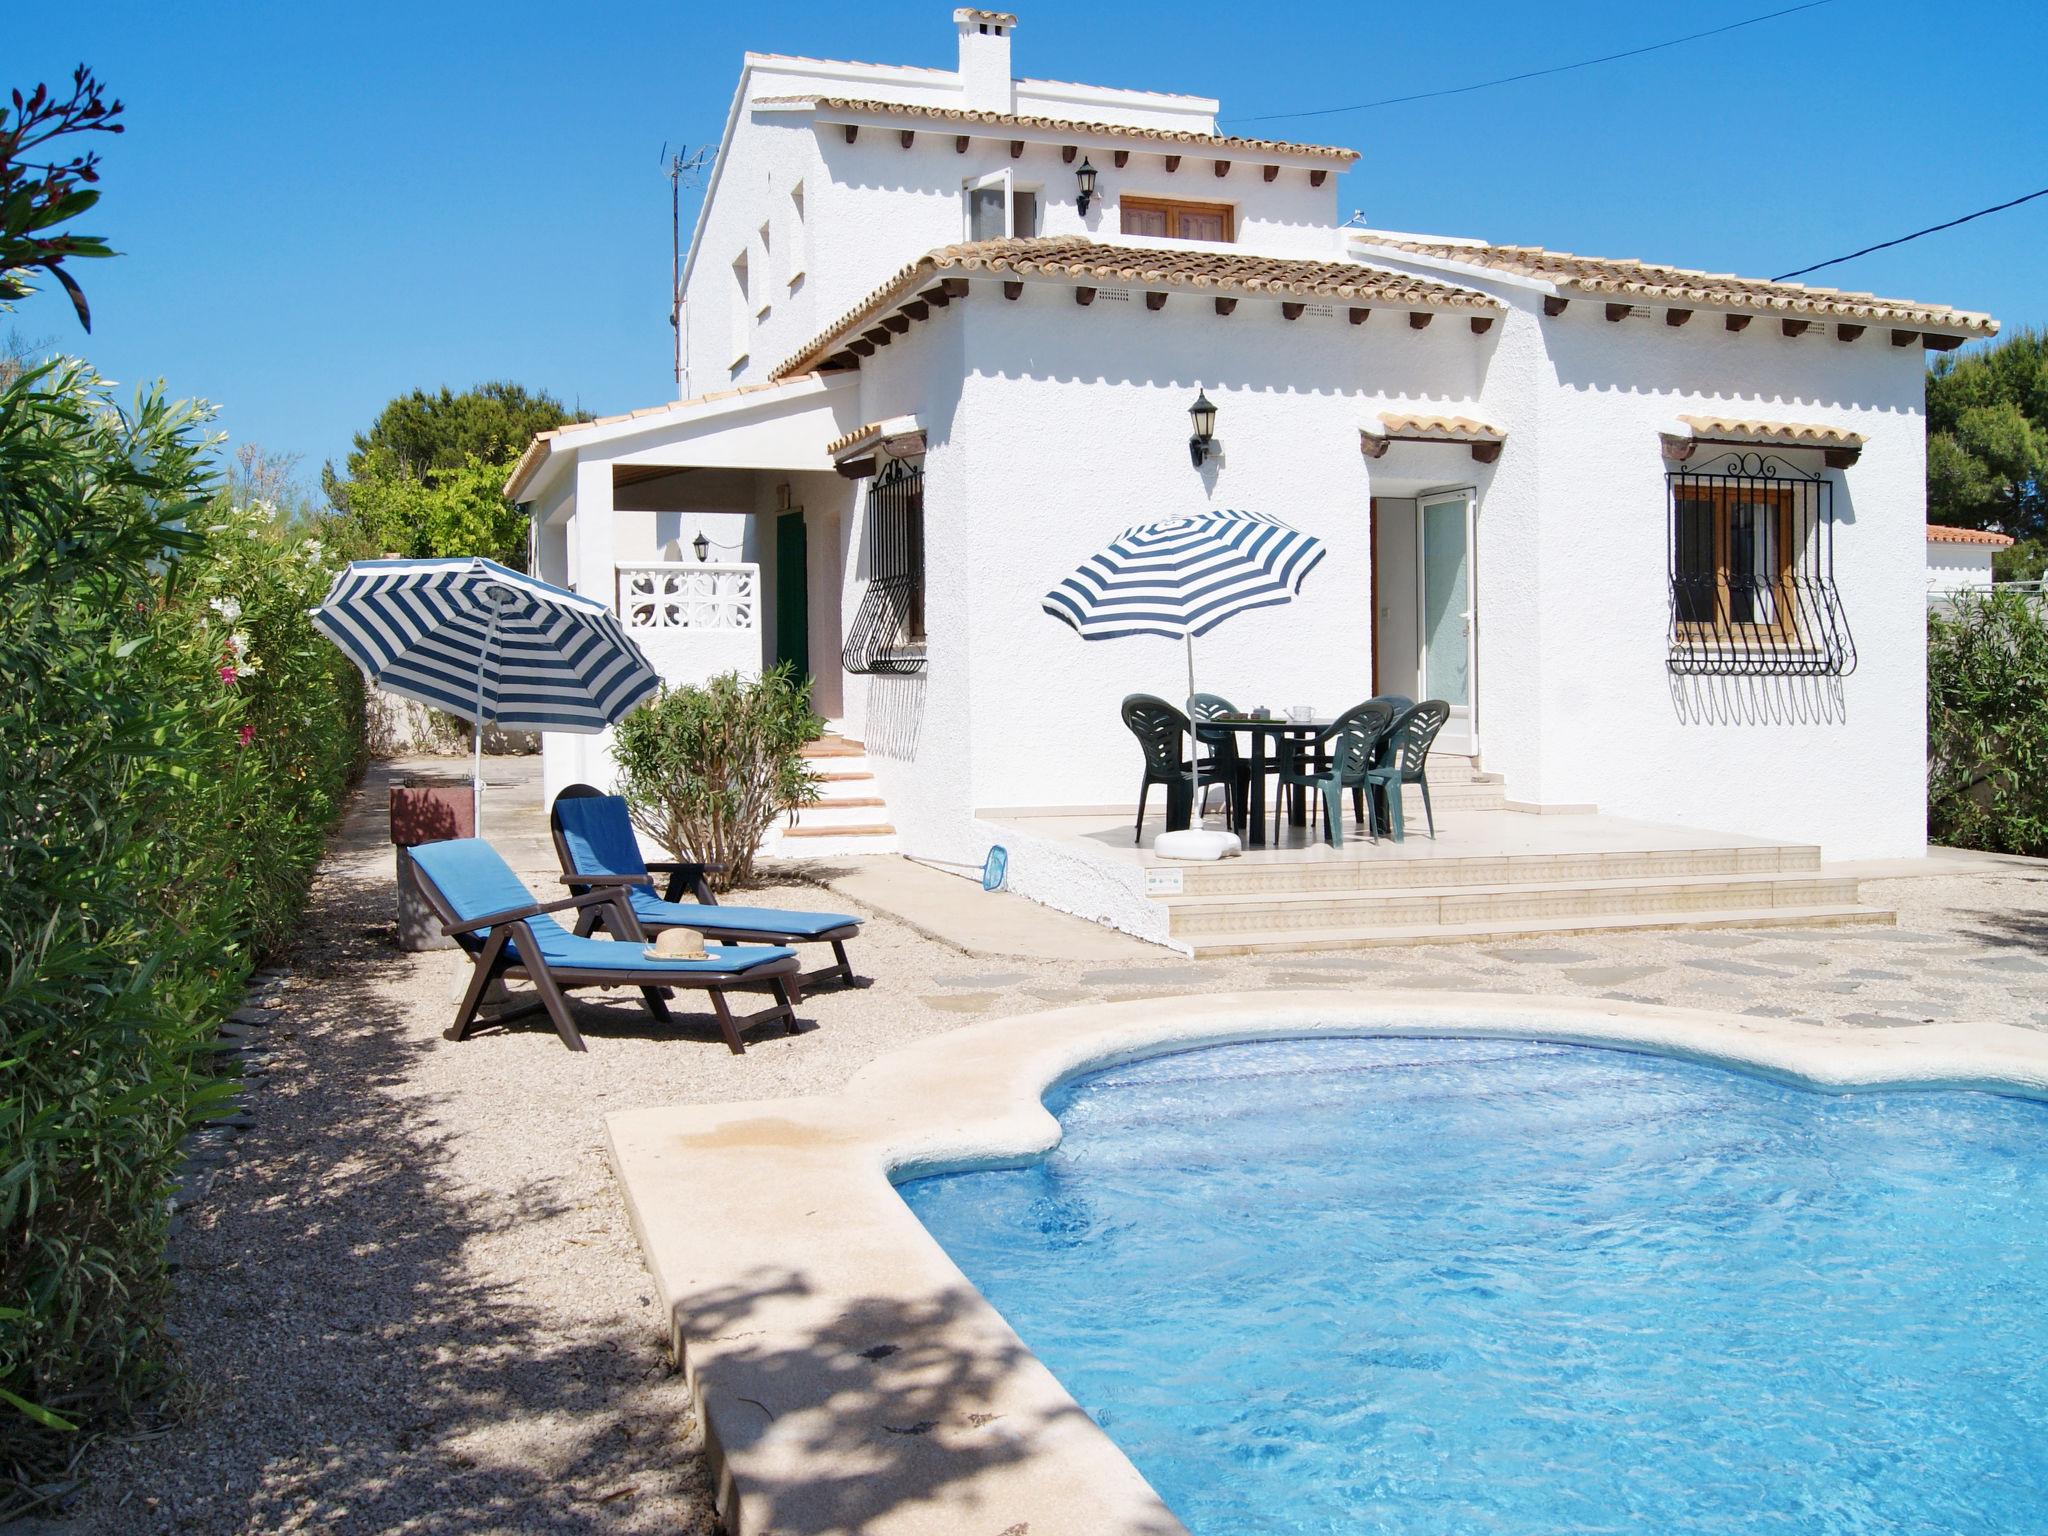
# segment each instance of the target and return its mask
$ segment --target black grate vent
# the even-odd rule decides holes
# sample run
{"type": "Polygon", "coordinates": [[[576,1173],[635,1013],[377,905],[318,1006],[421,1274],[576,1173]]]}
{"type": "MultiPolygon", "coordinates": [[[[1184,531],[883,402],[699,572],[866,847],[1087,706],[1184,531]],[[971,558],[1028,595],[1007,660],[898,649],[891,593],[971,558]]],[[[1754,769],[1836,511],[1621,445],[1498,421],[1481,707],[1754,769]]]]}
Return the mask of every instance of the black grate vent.
{"type": "Polygon", "coordinates": [[[923,469],[922,460],[888,460],[870,483],[866,528],[869,581],[841,657],[847,672],[872,674],[920,674],[925,668],[923,469]]]}
{"type": "Polygon", "coordinates": [[[1834,579],[1833,483],[1823,474],[1809,474],[1769,454],[1734,451],[1666,476],[1671,620],[1668,667],[1682,675],[1843,676],[1855,670],[1854,640],[1834,579]]]}

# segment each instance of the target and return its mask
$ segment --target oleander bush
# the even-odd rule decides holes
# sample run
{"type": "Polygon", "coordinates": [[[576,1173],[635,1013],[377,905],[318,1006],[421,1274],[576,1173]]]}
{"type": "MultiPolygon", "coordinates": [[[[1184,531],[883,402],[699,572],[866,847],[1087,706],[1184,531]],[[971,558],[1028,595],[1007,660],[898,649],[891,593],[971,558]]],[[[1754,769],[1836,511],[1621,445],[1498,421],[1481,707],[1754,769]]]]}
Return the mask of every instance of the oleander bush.
{"type": "Polygon", "coordinates": [[[1928,667],[1930,835],[1946,845],[2048,857],[2048,609],[2041,594],[1994,589],[1987,595],[1966,595],[1929,615],[1928,667]]]}
{"type": "Polygon", "coordinates": [[[27,369],[0,388],[0,837],[0,1481],[26,1486],[162,1381],[167,1205],[182,1138],[229,1103],[234,1083],[215,1074],[208,1047],[258,959],[292,935],[315,862],[362,756],[360,677],[304,616],[328,585],[333,565],[310,528],[218,480],[206,408],[147,392],[124,410],[85,364],[60,359],[27,369]]]}
{"type": "Polygon", "coordinates": [[[809,680],[798,681],[787,662],[754,679],[729,672],[698,686],[667,687],[620,722],[612,748],[622,787],[639,828],[676,857],[713,864],[709,879],[717,890],[751,883],[758,846],[778,815],[816,803],[819,784],[801,750],[822,733],[824,722],[811,708],[809,680]]]}

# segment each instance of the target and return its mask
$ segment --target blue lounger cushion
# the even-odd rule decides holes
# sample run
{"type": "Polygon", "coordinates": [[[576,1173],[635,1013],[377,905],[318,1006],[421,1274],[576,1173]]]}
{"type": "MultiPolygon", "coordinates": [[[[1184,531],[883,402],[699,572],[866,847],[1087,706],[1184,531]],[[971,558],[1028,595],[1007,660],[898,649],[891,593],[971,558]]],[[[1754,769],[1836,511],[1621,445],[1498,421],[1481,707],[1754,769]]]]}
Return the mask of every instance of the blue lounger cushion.
{"type": "Polygon", "coordinates": [[[802,939],[858,923],[858,917],[843,914],[663,901],[643,886],[630,889],[631,906],[641,923],[651,929],[683,925],[714,936],[721,931],[768,933],[802,939]]]}
{"type": "MultiPolygon", "coordinates": [[[[559,798],[553,809],[574,874],[645,876],[649,873],[634,832],[627,803],[620,795],[559,798]]],[[[858,926],[860,919],[848,914],[666,902],[655,895],[652,889],[642,886],[630,888],[631,905],[642,924],[654,927],[687,926],[712,935],[724,930],[772,933],[802,939],[841,927],[858,926]]]]}
{"type": "MultiPolygon", "coordinates": [[[[539,948],[541,962],[551,967],[636,973],[738,973],[794,955],[788,948],[765,946],[722,947],[704,961],[649,959],[639,943],[580,938],[567,930],[549,913],[525,919],[539,948]]],[[[460,920],[469,920],[536,904],[532,895],[495,850],[481,839],[462,839],[419,845],[412,849],[413,863],[441,894],[460,920]]]]}
{"type": "MultiPolygon", "coordinates": [[[[645,947],[640,941],[612,941],[576,936],[563,930],[549,918],[529,919],[547,966],[559,969],[631,972],[640,977],[653,972],[684,974],[709,972],[723,974],[743,973],[766,963],[793,957],[792,949],[772,946],[736,946],[711,949],[706,960],[678,960],[649,958],[644,952],[645,947]],[[544,923],[554,931],[550,934],[540,926],[544,923]]],[[[517,963],[524,963],[516,941],[508,947],[517,963]]]]}

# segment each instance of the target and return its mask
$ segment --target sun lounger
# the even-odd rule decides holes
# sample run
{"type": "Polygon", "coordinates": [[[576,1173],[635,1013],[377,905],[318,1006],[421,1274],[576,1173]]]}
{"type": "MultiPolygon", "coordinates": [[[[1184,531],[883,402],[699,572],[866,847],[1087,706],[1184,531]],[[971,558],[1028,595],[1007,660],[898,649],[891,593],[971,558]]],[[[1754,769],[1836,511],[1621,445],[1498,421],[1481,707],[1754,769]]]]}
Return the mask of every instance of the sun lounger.
{"type": "Polygon", "coordinates": [[[447,1039],[461,1040],[472,1025],[489,983],[504,977],[531,981],[538,999],[507,1017],[543,1008],[568,1049],[585,1050],[564,993],[580,986],[637,986],[655,1018],[668,1021],[667,988],[706,990],[725,1042],[736,1055],[744,1051],[740,1030],[780,1017],[791,1034],[797,1027],[790,988],[800,967],[789,948],[751,946],[716,949],[703,961],[655,959],[645,955],[646,937],[616,887],[590,891],[550,903],[538,903],[494,848],[480,839],[459,839],[420,845],[411,850],[423,891],[447,932],[472,958],[475,970],[447,1039]],[[611,941],[568,932],[553,914],[572,910],[585,913],[607,906],[611,941]],[[770,991],[776,1006],[735,1020],[726,997],[731,989],[770,991]]]}
{"type": "MultiPolygon", "coordinates": [[[[845,941],[858,935],[861,919],[847,914],[719,905],[705,878],[705,865],[682,861],[648,861],[643,858],[624,797],[600,794],[587,786],[574,785],[556,798],[551,813],[551,826],[565,884],[575,893],[608,888],[622,890],[641,929],[653,935],[674,926],[698,930],[714,943],[830,944],[837,963],[800,975],[802,988],[830,981],[860,985],[846,953],[845,941]],[[654,894],[654,873],[669,874],[665,898],[654,894]],[[677,899],[686,893],[696,898],[689,903],[677,899]]],[[[609,908],[593,906],[577,925],[582,934],[606,925],[609,908]]]]}

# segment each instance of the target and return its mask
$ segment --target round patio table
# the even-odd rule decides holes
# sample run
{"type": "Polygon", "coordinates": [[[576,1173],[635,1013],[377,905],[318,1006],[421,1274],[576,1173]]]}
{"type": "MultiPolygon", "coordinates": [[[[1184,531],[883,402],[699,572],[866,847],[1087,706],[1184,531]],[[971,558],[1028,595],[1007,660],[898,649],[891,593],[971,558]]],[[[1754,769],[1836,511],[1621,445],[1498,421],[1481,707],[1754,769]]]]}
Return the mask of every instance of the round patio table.
{"type": "MultiPolygon", "coordinates": [[[[1249,846],[1265,846],[1267,839],[1265,828],[1265,775],[1277,767],[1283,756],[1282,744],[1288,740],[1311,740],[1335,723],[1331,718],[1318,718],[1300,722],[1279,718],[1263,719],[1246,716],[1218,716],[1198,723],[1201,734],[1229,732],[1249,737],[1249,750],[1243,754],[1250,772],[1249,794],[1240,809],[1242,819],[1234,828],[1249,846]]],[[[1298,801],[1290,810],[1290,825],[1306,826],[1305,801],[1298,801]]]]}

